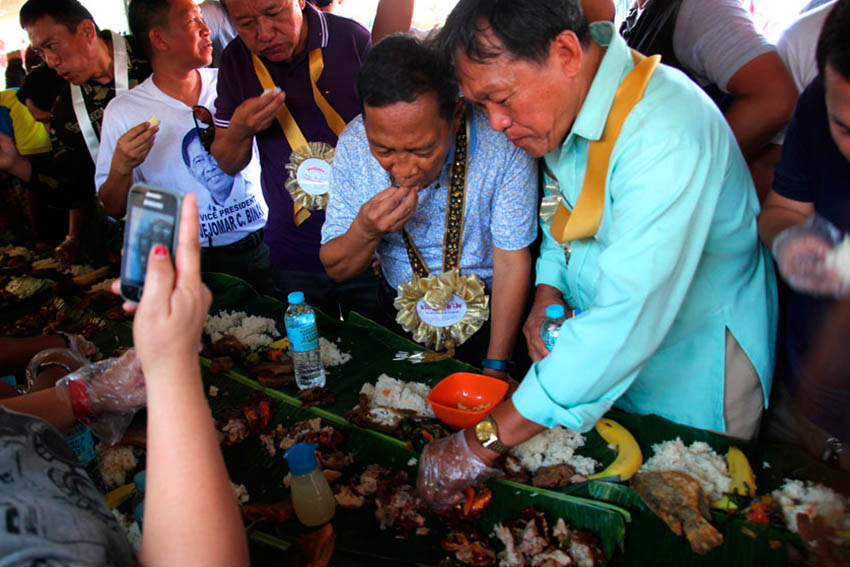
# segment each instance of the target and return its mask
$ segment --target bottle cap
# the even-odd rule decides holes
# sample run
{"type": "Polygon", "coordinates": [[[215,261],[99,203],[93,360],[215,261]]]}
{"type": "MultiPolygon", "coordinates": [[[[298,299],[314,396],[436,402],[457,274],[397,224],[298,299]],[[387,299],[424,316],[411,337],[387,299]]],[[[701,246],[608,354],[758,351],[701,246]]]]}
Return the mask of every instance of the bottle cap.
{"type": "Polygon", "coordinates": [[[565,310],[563,305],[559,304],[552,304],[547,306],[545,312],[546,317],[551,319],[562,318],[565,316],[565,310]]]}
{"type": "Polygon", "coordinates": [[[305,299],[304,293],[300,291],[296,291],[288,294],[288,303],[292,305],[300,304],[304,303],[305,299]]]}
{"type": "Polygon", "coordinates": [[[301,442],[293,445],[283,455],[287,461],[292,475],[304,475],[309,473],[318,467],[315,455],[315,451],[318,445],[315,443],[305,443],[301,442]]]}

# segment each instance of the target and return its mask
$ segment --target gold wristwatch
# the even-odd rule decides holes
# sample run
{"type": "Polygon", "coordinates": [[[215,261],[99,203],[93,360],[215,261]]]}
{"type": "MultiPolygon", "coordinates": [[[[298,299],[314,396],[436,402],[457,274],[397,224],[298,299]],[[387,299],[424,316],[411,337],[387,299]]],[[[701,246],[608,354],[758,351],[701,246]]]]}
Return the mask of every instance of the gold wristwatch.
{"type": "Polygon", "coordinates": [[[497,425],[491,416],[488,415],[474,426],[474,434],[477,441],[485,448],[501,454],[507,453],[510,448],[502,443],[499,438],[497,425]]]}

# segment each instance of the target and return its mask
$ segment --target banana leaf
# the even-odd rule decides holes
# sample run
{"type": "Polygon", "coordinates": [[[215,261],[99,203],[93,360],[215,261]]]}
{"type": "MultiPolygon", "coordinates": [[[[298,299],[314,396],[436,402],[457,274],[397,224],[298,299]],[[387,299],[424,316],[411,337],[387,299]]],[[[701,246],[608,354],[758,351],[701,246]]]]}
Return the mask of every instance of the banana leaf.
{"type": "MultiPolygon", "coordinates": [[[[418,455],[408,449],[404,442],[374,431],[351,425],[337,416],[316,408],[302,409],[274,391],[257,387],[252,380],[233,374],[226,375],[205,373],[205,383],[218,387],[218,394],[209,400],[214,414],[262,391],[278,403],[271,422],[287,424],[318,416],[342,432],[347,440],[347,447],[361,467],[371,462],[396,470],[407,470],[411,482],[415,481],[418,455]]],[[[552,518],[563,517],[571,526],[590,530],[598,535],[604,552],[609,556],[622,546],[625,537],[627,512],[611,505],[504,481],[494,481],[489,484],[494,495],[491,507],[479,521],[480,526],[487,534],[497,522],[518,516],[522,509],[532,504],[552,518]]],[[[402,541],[379,531],[371,509],[365,507],[360,510],[338,509],[334,523],[337,536],[337,549],[344,554],[361,554],[388,561],[403,562],[416,565],[436,565],[446,555],[438,548],[439,536],[444,535],[439,518],[431,518],[432,533],[402,541]]],[[[252,502],[274,502],[284,498],[288,490],[281,483],[288,469],[280,453],[272,458],[258,440],[254,437],[234,447],[224,449],[225,458],[232,481],[247,485],[252,502]]],[[[262,544],[285,549],[304,532],[294,521],[282,526],[254,527],[248,533],[262,544]]]]}
{"type": "MultiPolygon", "coordinates": [[[[753,528],[736,517],[716,514],[713,522],[724,535],[725,544],[704,557],[692,553],[685,539],[674,535],[660,519],[648,510],[628,486],[601,482],[590,482],[574,495],[553,491],[502,481],[490,482],[494,495],[492,508],[482,521],[487,530],[497,521],[513,517],[529,503],[555,517],[559,515],[576,527],[590,529],[601,536],[603,549],[609,557],[619,548],[625,551],[613,557],[612,565],[713,565],[725,562],[734,565],[785,565],[785,547],[771,542],[795,541],[788,533],[753,528]],[[628,535],[624,525],[631,519],[628,535]]],[[[317,416],[344,431],[359,460],[402,469],[413,455],[402,441],[384,434],[350,425],[340,416],[358,403],[358,392],[364,382],[374,382],[381,372],[405,380],[419,381],[432,385],[450,373],[471,368],[454,360],[421,366],[390,360],[395,350],[422,350],[421,347],[354,313],[344,322],[317,312],[320,335],[336,342],[342,351],[353,354],[349,363],[328,370],[328,385],[337,395],[337,402],[329,408],[300,409],[296,389],[272,390],[262,388],[240,367],[225,375],[207,376],[208,380],[227,381],[229,388],[245,388],[244,393],[260,390],[279,402],[277,419],[303,419],[297,416],[317,416]]],[[[761,494],[778,487],[786,477],[812,479],[846,491],[847,479],[788,447],[754,446],[701,430],[678,425],[656,416],[637,416],[614,411],[607,415],[629,429],[637,439],[646,459],[652,455],[651,445],[679,437],[687,444],[702,439],[723,455],[732,444],[742,449],[752,463],[761,494]]],[[[342,511],[337,521],[340,565],[365,553],[374,559],[359,564],[431,564],[435,557],[434,544],[419,546],[417,541],[400,542],[376,531],[373,519],[361,510],[359,514],[342,511]]],[[[287,493],[280,482],[287,470],[281,458],[270,462],[263,447],[247,445],[224,451],[234,481],[248,485],[254,501],[271,502],[287,493]]],[[[275,299],[261,296],[239,279],[217,274],[205,274],[205,281],[215,294],[211,314],[223,309],[238,310],[275,319],[281,332],[286,305],[275,299]]],[[[298,537],[295,523],[271,531],[252,529],[260,543],[286,546],[298,537]]],[[[605,466],[613,460],[614,454],[601,437],[591,431],[580,453],[595,459],[605,466]]],[[[123,341],[126,335],[113,333],[115,342],[123,341]]]]}
{"type": "MultiPolygon", "coordinates": [[[[692,554],[685,538],[675,536],[660,519],[646,507],[635,492],[623,484],[597,482],[588,484],[580,495],[613,503],[630,510],[634,518],[626,542],[625,553],[614,560],[617,565],[714,565],[724,564],[741,565],[785,565],[787,561],[787,544],[802,548],[799,537],[785,530],[770,526],[747,523],[740,515],[713,511],[713,524],[725,536],[723,545],[704,556],[692,554]],[[653,549],[664,549],[663,553],[653,555],[653,549]]],[[[655,454],[651,445],[680,437],[687,446],[696,441],[705,441],[723,456],[734,445],[746,454],[756,476],[758,494],[765,494],[781,486],[785,478],[798,478],[820,482],[846,492],[848,479],[845,475],[811,459],[796,448],[782,445],[757,445],[706,431],[683,426],[653,415],[643,417],[614,410],[607,415],[631,431],[641,447],[645,461],[655,454]]]]}
{"type": "MultiPolygon", "coordinates": [[[[354,313],[347,323],[331,317],[317,310],[317,324],[321,336],[335,343],[342,352],[349,352],[353,358],[343,365],[326,368],[327,386],[336,394],[336,402],[326,410],[340,416],[359,404],[359,391],[364,383],[374,383],[382,372],[401,380],[423,382],[432,386],[451,373],[462,371],[475,371],[472,367],[454,360],[443,361],[438,363],[414,365],[403,361],[392,361],[393,356],[397,350],[422,350],[421,346],[396,335],[354,313]]],[[[273,298],[261,296],[242,280],[222,274],[205,274],[204,281],[213,292],[215,298],[209,313],[215,314],[223,310],[236,310],[274,319],[281,334],[286,334],[283,323],[286,305],[273,298]]],[[[294,385],[278,390],[291,399],[297,399],[298,389],[294,385]]],[[[235,371],[243,376],[250,376],[248,369],[237,364],[235,371]]]]}

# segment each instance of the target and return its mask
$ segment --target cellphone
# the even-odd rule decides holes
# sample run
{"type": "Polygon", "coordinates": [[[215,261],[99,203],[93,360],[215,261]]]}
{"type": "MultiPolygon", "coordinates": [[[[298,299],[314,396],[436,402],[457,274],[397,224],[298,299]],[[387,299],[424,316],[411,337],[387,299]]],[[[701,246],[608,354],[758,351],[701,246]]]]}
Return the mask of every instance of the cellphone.
{"type": "Polygon", "coordinates": [[[179,231],[179,222],[183,195],[171,190],[152,186],[142,183],[137,183],[131,188],[128,199],[122,256],[120,283],[121,296],[128,301],[137,303],[141,298],[150,250],[154,245],[163,244],[168,248],[172,263],[174,261],[179,231]]]}

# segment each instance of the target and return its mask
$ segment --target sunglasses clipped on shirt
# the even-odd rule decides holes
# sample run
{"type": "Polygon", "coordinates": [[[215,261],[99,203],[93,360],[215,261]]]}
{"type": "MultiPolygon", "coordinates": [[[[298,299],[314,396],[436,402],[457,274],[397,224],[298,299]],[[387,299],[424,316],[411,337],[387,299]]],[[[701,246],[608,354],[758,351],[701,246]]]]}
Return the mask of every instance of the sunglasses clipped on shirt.
{"type": "Polygon", "coordinates": [[[199,105],[192,106],[193,113],[193,117],[196,131],[203,147],[209,153],[215,136],[215,128],[211,112],[206,107],[199,105]],[[203,128],[200,127],[203,123],[203,128]]]}

